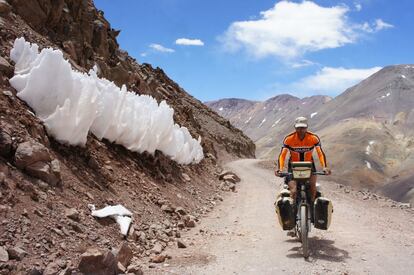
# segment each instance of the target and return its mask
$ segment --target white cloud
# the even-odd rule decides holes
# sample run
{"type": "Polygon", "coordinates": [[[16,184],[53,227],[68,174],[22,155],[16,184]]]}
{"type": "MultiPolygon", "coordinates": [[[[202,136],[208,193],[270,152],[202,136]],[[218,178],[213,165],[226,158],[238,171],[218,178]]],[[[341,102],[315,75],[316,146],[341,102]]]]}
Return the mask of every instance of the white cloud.
{"type": "Polygon", "coordinates": [[[202,40],[198,39],[197,39],[180,38],[175,41],[175,44],[179,45],[192,46],[204,46],[204,42],[202,40]]]}
{"type": "Polygon", "coordinates": [[[300,60],[302,61],[292,63],[290,66],[295,69],[298,68],[308,67],[309,66],[315,65],[318,64],[314,62],[309,60],[303,59],[305,60],[300,60]]]}
{"type": "Polygon", "coordinates": [[[385,22],[381,19],[376,19],[374,23],[370,24],[367,22],[362,23],[364,24],[356,25],[356,28],[362,31],[369,33],[374,33],[380,31],[384,29],[392,28],[395,27],[391,24],[385,22]]]}
{"type": "Polygon", "coordinates": [[[362,5],[360,3],[356,2],[354,4],[356,11],[361,11],[362,9],[362,5]]]}
{"type": "Polygon", "coordinates": [[[376,19],[375,23],[374,27],[375,25],[375,31],[379,31],[383,29],[391,28],[395,27],[393,25],[385,22],[381,19],[376,19]]]}
{"type": "Polygon", "coordinates": [[[381,67],[376,67],[365,69],[348,69],[341,67],[336,68],[330,67],[324,67],[319,71],[315,74],[304,78],[298,81],[298,83],[292,85],[293,90],[297,91],[301,94],[320,94],[335,95],[342,92],[348,88],[358,83],[381,69],[381,67]]]}
{"type": "Polygon", "coordinates": [[[160,52],[168,53],[172,53],[176,51],[173,49],[167,48],[159,44],[152,43],[154,44],[150,44],[149,47],[154,50],[160,52]]]}
{"type": "Polygon", "coordinates": [[[260,13],[261,17],[257,20],[239,21],[233,22],[226,31],[220,38],[223,45],[226,50],[233,52],[243,49],[250,55],[257,58],[261,58],[269,56],[275,56],[287,59],[297,58],[306,53],[332,48],[340,47],[351,43],[355,43],[360,35],[365,32],[371,32],[363,28],[364,24],[351,23],[346,15],[349,11],[348,7],[344,5],[340,5],[331,7],[323,7],[311,1],[304,1],[300,3],[285,1],[280,1],[274,5],[274,7],[260,13]]]}
{"type": "Polygon", "coordinates": [[[139,55],[142,57],[146,57],[148,55],[146,54],[148,53],[144,52],[139,55]]]}

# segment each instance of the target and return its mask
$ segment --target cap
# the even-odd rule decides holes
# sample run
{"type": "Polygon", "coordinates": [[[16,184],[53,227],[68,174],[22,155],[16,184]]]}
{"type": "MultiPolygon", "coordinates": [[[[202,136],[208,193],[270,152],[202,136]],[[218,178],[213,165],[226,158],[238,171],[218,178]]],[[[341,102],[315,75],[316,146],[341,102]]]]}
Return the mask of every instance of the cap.
{"type": "Polygon", "coordinates": [[[296,128],[301,127],[308,127],[308,121],[306,117],[298,117],[295,119],[295,123],[294,127],[296,128]]]}

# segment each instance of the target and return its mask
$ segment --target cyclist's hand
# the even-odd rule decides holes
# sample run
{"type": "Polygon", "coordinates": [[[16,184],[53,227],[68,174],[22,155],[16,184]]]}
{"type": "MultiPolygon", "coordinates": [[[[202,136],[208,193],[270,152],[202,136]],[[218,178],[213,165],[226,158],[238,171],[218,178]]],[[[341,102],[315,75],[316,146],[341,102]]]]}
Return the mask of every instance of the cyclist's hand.
{"type": "Polygon", "coordinates": [[[327,167],[326,167],[322,169],[324,170],[322,171],[324,171],[326,175],[330,175],[331,174],[331,170],[327,167]]]}
{"type": "Polygon", "coordinates": [[[281,177],[281,172],[283,171],[279,170],[275,170],[275,174],[277,177],[281,177]]]}

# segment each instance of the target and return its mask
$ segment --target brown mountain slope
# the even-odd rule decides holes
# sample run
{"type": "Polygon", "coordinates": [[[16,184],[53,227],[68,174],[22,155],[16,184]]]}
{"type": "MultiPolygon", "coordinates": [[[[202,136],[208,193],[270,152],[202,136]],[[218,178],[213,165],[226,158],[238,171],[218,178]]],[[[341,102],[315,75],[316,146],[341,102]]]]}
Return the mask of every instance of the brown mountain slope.
{"type": "MultiPolygon", "coordinates": [[[[43,271],[47,274],[57,274],[63,270],[68,274],[77,268],[82,254],[91,247],[96,247],[107,253],[108,249],[115,249],[123,242],[118,225],[110,219],[97,220],[92,217],[88,204],[94,204],[98,209],[106,205],[121,204],[133,213],[133,225],[130,229],[128,237],[129,254],[137,258],[151,256],[161,252],[167,244],[173,244],[180,235],[180,231],[187,226],[191,226],[220,199],[217,175],[221,170],[220,163],[229,158],[254,157],[255,145],[239,130],[184,91],[159,68],[153,69],[149,64],[139,64],[125,52],[119,49],[116,39],[117,31],[112,29],[101,12],[96,10],[92,1],[60,0],[9,0],[0,2],[0,211],[0,274],[25,274],[31,269],[33,275],[43,271]],[[177,123],[188,128],[193,137],[201,136],[205,159],[197,165],[180,166],[157,151],[154,155],[133,153],[120,146],[104,140],[100,141],[90,134],[85,148],[62,145],[48,136],[43,125],[26,104],[17,97],[8,80],[13,76],[14,65],[9,56],[14,40],[22,36],[41,47],[51,47],[62,50],[74,68],[83,72],[98,64],[102,76],[112,80],[119,85],[126,84],[129,90],[151,95],[159,101],[166,100],[175,110],[174,118],[177,123]]],[[[89,267],[100,268],[98,263],[89,263],[89,267]]]]}

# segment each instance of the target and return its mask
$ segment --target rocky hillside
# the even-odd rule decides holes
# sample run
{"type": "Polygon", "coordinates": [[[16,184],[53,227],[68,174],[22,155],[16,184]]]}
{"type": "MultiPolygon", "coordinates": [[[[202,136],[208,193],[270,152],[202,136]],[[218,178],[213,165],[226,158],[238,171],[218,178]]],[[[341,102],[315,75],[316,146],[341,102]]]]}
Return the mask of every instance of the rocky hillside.
{"type": "Polygon", "coordinates": [[[250,139],[223,118],[184,91],[159,68],[153,68],[148,64],[141,64],[120,49],[116,40],[119,31],[113,29],[100,11],[96,10],[92,1],[64,0],[0,0],[0,218],[0,274],[67,274],[78,273],[89,274],[141,273],[139,264],[148,264],[148,257],[153,262],[163,262],[168,255],[161,253],[167,245],[177,245],[181,230],[196,226],[198,219],[222,199],[220,194],[221,190],[235,190],[234,177],[222,175],[220,181],[218,177],[221,171],[220,163],[228,159],[243,157],[254,157],[255,147],[250,139]],[[42,47],[61,49],[74,68],[80,71],[87,71],[97,64],[101,76],[113,81],[118,85],[126,85],[128,90],[150,95],[159,101],[164,100],[175,110],[174,117],[175,122],[188,128],[193,137],[201,136],[205,159],[196,165],[180,166],[157,150],[154,155],[134,153],[121,146],[97,138],[90,133],[85,147],[77,147],[60,144],[48,135],[42,123],[26,103],[19,99],[8,81],[14,75],[14,65],[10,58],[10,51],[14,40],[21,37],[42,47]],[[99,219],[92,217],[88,204],[95,205],[96,209],[121,204],[132,213],[132,224],[125,239],[120,233],[118,224],[110,218],[99,219]]]}
{"type": "Polygon", "coordinates": [[[233,124],[241,129],[257,143],[257,155],[263,158],[275,159],[280,149],[282,137],[291,131],[294,118],[300,114],[309,117],[310,130],[315,132],[321,137],[324,149],[327,155],[328,161],[334,170],[333,180],[358,187],[378,189],[393,198],[408,202],[414,202],[414,198],[409,180],[413,176],[412,169],[414,165],[413,157],[414,89],[414,65],[409,65],[388,66],[331,100],[325,97],[315,97],[300,99],[287,95],[282,95],[263,102],[246,102],[242,100],[230,100],[226,99],[207,103],[210,107],[229,119],[233,124]],[[271,101],[280,103],[274,107],[268,107],[271,101]]]}

